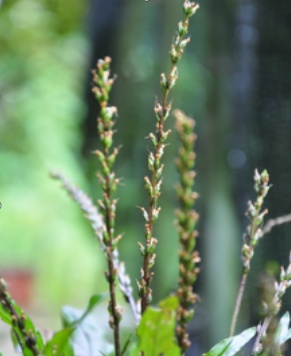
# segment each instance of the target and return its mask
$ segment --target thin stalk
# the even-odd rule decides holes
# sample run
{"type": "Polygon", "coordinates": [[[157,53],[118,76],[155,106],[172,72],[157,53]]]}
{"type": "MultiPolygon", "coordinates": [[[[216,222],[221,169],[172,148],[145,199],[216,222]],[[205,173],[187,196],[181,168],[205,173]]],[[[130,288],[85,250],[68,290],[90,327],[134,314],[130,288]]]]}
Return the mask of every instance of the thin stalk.
{"type": "Polygon", "coordinates": [[[97,64],[96,70],[93,74],[93,80],[95,85],[93,89],[101,108],[100,115],[97,120],[98,126],[98,132],[103,151],[94,151],[101,163],[102,173],[98,172],[97,176],[99,180],[103,194],[103,198],[98,201],[104,220],[104,227],[102,231],[102,240],[104,244],[108,269],[105,273],[109,286],[110,299],[108,308],[110,316],[109,322],[110,326],[113,330],[114,335],[115,355],[121,356],[120,337],[119,325],[121,318],[121,308],[117,305],[116,294],[116,286],[118,278],[118,272],[114,256],[117,252],[117,245],[122,236],[115,236],[115,214],[117,201],[113,196],[119,182],[119,180],[112,169],[118,152],[117,148],[112,149],[114,132],[113,128],[114,124],[113,118],[117,113],[117,108],[108,106],[109,94],[114,81],[110,76],[110,71],[109,67],[111,62],[110,58],[106,56],[105,60],[99,60],[97,64]]]}
{"type": "Polygon", "coordinates": [[[230,337],[234,335],[235,330],[237,322],[240,309],[244,292],[246,284],[248,273],[243,273],[242,276],[239,289],[238,292],[235,304],[235,308],[233,314],[231,324],[230,331],[229,335],[230,337]]]}
{"type": "MultiPolygon", "coordinates": [[[[116,288],[115,290],[116,282],[116,272],[114,266],[114,259],[112,254],[114,249],[113,246],[114,234],[114,230],[112,226],[112,220],[114,220],[114,212],[112,208],[112,204],[106,208],[106,231],[108,235],[107,252],[107,258],[108,272],[107,279],[109,284],[110,296],[110,302],[109,307],[113,321],[113,323],[110,319],[110,324],[114,331],[114,336],[115,352],[116,356],[121,356],[120,338],[119,325],[120,320],[120,316],[118,312],[116,297],[116,288]]],[[[106,181],[106,191],[104,197],[110,201],[112,201],[112,197],[110,191],[110,181],[107,176],[106,181]]],[[[108,161],[109,154],[107,149],[105,152],[105,160],[108,161]]]]}
{"type": "MultiPolygon", "coordinates": [[[[235,304],[235,308],[233,313],[229,335],[230,337],[234,335],[235,330],[238,318],[244,293],[248,275],[250,270],[250,260],[252,259],[249,259],[243,268],[241,280],[235,304]]],[[[251,223],[249,242],[250,240],[251,242],[254,238],[256,230],[256,223],[258,216],[258,212],[252,220],[251,223]]],[[[250,255],[250,256],[253,255],[253,250],[250,255]]]]}
{"type": "MultiPolygon", "coordinates": [[[[148,220],[145,225],[146,251],[147,251],[151,248],[151,244],[156,241],[153,237],[153,228],[155,219],[154,214],[159,211],[157,204],[160,193],[156,191],[156,194],[151,196],[149,202],[149,207],[148,220]]],[[[151,298],[152,290],[151,292],[150,283],[153,276],[152,272],[150,271],[151,267],[151,259],[155,256],[151,252],[146,252],[144,257],[143,268],[144,274],[143,279],[145,283],[146,290],[144,295],[141,301],[141,307],[142,313],[144,313],[151,298]]],[[[163,145],[161,140],[164,132],[164,128],[165,114],[169,109],[167,109],[167,99],[170,89],[171,88],[167,88],[164,93],[163,97],[161,110],[162,114],[160,119],[157,125],[156,137],[157,143],[154,150],[154,157],[155,163],[159,162],[161,149],[163,145]]],[[[157,170],[153,170],[151,178],[151,186],[156,188],[159,177],[157,170]]],[[[172,65],[170,72],[172,72],[174,65],[172,65]]],[[[159,167],[163,167],[162,165],[159,167]]]]}
{"type": "Polygon", "coordinates": [[[154,274],[151,270],[154,265],[156,257],[155,250],[158,240],[153,237],[153,232],[154,224],[158,217],[161,208],[158,205],[158,200],[161,193],[163,166],[161,160],[166,146],[165,143],[171,130],[164,132],[164,125],[171,111],[171,103],[168,102],[169,93],[175,84],[178,76],[177,64],[181,58],[185,48],[191,39],[183,37],[188,33],[189,19],[197,10],[199,6],[196,3],[185,0],[183,7],[185,17],[184,21],[179,22],[177,34],[170,52],[171,62],[170,70],[168,76],[162,73],[160,82],[161,86],[162,96],[161,104],[156,102],[154,109],[157,121],[155,134],[150,133],[149,137],[154,145],[154,150],[149,154],[148,161],[148,167],[151,174],[150,178],[145,176],[145,187],[149,194],[149,203],[148,210],[141,208],[145,219],[144,231],[145,229],[145,246],[139,243],[140,252],[144,257],[140,280],[138,283],[138,289],[141,300],[141,311],[143,314],[150,303],[152,299],[152,291],[150,285],[154,274]]]}
{"type": "MultiPolygon", "coordinates": [[[[80,188],[73,184],[65,177],[61,173],[51,172],[52,178],[57,179],[62,182],[64,188],[85,214],[85,216],[90,222],[96,236],[100,244],[102,251],[106,253],[106,247],[104,243],[103,234],[104,236],[105,225],[103,217],[99,212],[96,206],[93,204],[92,199],[87,196],[80,188]]],[[[125,299],[129,304],[131,308],[136,324],[138,324],[140,319],[140,314],[137,309],[137,305],[133,295],[133,290],[130,278],[126,271],[124,263],[119,261],[118,251],[116,249],[113,258],[113,262],[114,268],[118,273],[119,286],[122,293],[125,299]]]]}
{"type": "Polygon", "coordinates": [[[261,227],[263,222],[264,217],[268,210],[261,211],[265,196],[266,196],[269,190],[270,186],[268,185],[269,181],[269,176],[267,171],[263,171],[260,175],[256,169],[254,175],[254,189],[257,195],[255,203],[249,201],[247,210],[245,215],[250,219],[250,223],[247,227],[241,254],[243,263],[242,274],[241,280],[236,300],[233,314],[231,322],[229,337],[234,335],[240,310],[248,274],[249,274],[251,266],[251,261],[253,257],[256,246],[259,240],[263,235],[261,227]]]}
{"type": "Polygon", "coordinates": [[[291,222],[291,214],[285,214],[287,215],[280,216],[273,219],[269,219],[264,226],[262,230],[263,235],[264,235],[271,232],[272,229],[277,226],[282,224],[289,223],[291,222]]]}
{"type": "Polygon", "coordinates": [[[259,346],[260,342],[262,338],[266,332],[268,328],[273,317],[273,316],[269,315],[271,316],[266,316],[260,328],[256,338],[253,346],[251,355],[255,355],[259,346]]]}

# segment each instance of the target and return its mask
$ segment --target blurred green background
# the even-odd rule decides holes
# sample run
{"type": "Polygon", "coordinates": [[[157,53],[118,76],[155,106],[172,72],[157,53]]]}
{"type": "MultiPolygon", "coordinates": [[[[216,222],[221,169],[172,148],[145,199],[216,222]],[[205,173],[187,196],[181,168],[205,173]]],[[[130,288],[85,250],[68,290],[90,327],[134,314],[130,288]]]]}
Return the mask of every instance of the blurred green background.
{"type": "MultiPolygon", "coordinates": [[[[159,74],[169,68],[169,50],[177,23],[182,17],[182,0],[93,0],[89,1],[67,0],[1,0],[0,8],[0,199],[2,206],[0,213],[0,268],[14,267],[34,271],[36,278],[36,302],[57,313],[63,303],[83,306],[92,292],[105,290],[105,283],[102,277],[104,261],[89,225],[78,208],[49,176],[49,170],[60,170],[96,200],[100,193],[95,175],[98,165],[91,151],[97,148],[96,123],[98,108],[91,93],[91,70],[98,59],[108,55],[113,56],[113,71],[118,77],[110,102],[119,108],[116,143],[123,145],[116,168],[117,174],[124,179],[119,191],[118,232],[124,233],[120,252],[134,281],[139,275],[140,258],[136,242],[143,240],[143,219],[137,206],[147,205],[147,198],[143,187],[149,142],[144,139],[154,127],[153,105],[159,90],[159,74]]],[[[197,120],[197,178],[196,189],[201,195],[196,207],[200,215],[198,243],[203,259],[198,290],[202,300],[197,307],[197,322],[192,325],[192,335],[207,334],[211,344],[227,334],[240,271],[240,248],[242,232],[247,222],[244,217],[247,201],[252,198],[252,175],[255,167],[269,170],[273,185],[266,203],[272,217],[289,213],[291,198],[291,139],[291,102],[290,25],[291,5],[287,2],[282,6],[270,1],[228,1],[204,0],[190,24],[191,42],[179,66],[179,80],[172,94],[174,108],[180,108],[197,120]]],[[[173,162],[177,146],[174,132],[165,157],[165,177],[161,202],[162,213],[154,234],[160,238],[155,280],[157,300],[175,288],[177,279],[177,238],[173,226],[175,197],[172,189],[176,176],[173,162]]],[[[254,262],[258,275],[252,278],[253,291],[244,303],[245,323],[250,318],[257,323],[258,315],[251,298],[256,292],[259,275],[275,260],[286,265],[290,246],[290,226],[285,225],[264,240],[254,262]]]]}
{"type": "Polygon", "coordinates": [[[92,276],[102,268],[103,262],[88,225],[83,219],[78,209],[59,188],[58,184],[50,179],[48,171],[61,169],[86,190],[88,190],[88,183],[82,168],[81,148],[83,139],[80,127],[86,111],[86,105],[82,99],[85,69],[89,53],[89,44],[84,31],[85,10],[88,5],[84,2],[26,1],[5,1],[0,8],[0,46],[1,50],[0,67],[1,78],[0,91],[1,95],[0,118],[1,141],[0,146],[0,179],[2,208],[0,221],[1,241],[0,257],[1,267],[14,267],[33,269],[37,278],[37,296],[47,304],[57,307],[66,300],[74,302],[85,299],[97,286],[92,276]]]}

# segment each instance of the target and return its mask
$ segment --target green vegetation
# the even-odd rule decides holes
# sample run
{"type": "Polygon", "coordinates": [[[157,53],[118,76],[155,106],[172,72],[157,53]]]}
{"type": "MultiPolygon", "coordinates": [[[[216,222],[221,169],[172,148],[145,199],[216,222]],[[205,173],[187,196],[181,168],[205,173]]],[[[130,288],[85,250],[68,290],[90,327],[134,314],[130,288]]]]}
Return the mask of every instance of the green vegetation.
{"type": "MultiPolygon", "coordinates": [[[[200,259],[196,244],[198,215],[193,208],[198,194],[194,192],[195,174],[194,170],[196,157],[194,151],[196,136],[194,132],[195,122],[181,111],[174,111],[179,142],[176,164],[179,180],[176,186],[176,195],[180,206],[176,211],[176,227],[180,246],[177,252],[178,274],[177,289],[171,295],[159,302],[158,307],[152,307],[153,294],[155,293],[153,268],[159,256],[156,248],[163,237],[156,233],[156,226],[162,213],[160,198],[165,177],[164,170],[164,154],[167,148],[171,130],[166,128],[167,121],[170,117],[172,105],[169,95],[178,80],[178,65],[190,40],[188,36],[190,18],[195,14],[199,7],[195,2],[184,0],[183,5],[184,20],[180,21],[170,51],[170,69],[167,75],[162,72],[160,81],[161,100],[156,99],[154,109],[155,121],[154,130],[148,134],[148,139],[151,143],[147,163],[149,174],[144,177],[145,187],[148,194],[148,202],[140,209],[144,219],[144,236],[135,248],[141,254],[142,260],[137,288],[139,300],[135,300],[134,287],[126,270],[125,263],[120,260],[119,249],[123,236],[117,232],[118,198],[117,188],[120,184],[120,179],[115,171],[120,149],[115,143],[117,108],[109,105],[111,90],[116,78],[111,77],[111,58],[107,57],[98,61],[93,76],[93,90],[100,107],[100,113],[97,122],[97,128],[100,148],[94,152],[99,162],[99,168],[97,175],[101,191],[97,207],[87,195],[60,173],[52,173],[52,177],[60,181],[65,189],[80,208],[90,222],[106,263],[105,278],[108,286],[108,294],[95,294],[90,298],[87,308],[79,315],[68,309],[62,309],[62,329],[47,340],[37,329],[31,319],[26,315],[12,298],[3,279],[0,280],[0,318],[12,328],[12,340],[16,346],[20,348],[24,356],[76,356],[80,354],[87,355],[172,356],[185,355],[191,343],[186,327],[194,315],[194,305],[199,297],[191,291],[199,273],[200,259]],[[95,327],[88,326],[90,314],[103,299],[108,299],[108,323],[112,330],[113,342],[108,342],[104,336],[94,339],[91,333],[95,327]],[[123,306],[118,295],[118,288],[129,306],[136,324],[130,331],[122,331],[123,306]]],[[[241,255],[242,259],[242,275],[230,328],[230,335],[212,348],[205,356],[232,356],[243,350],[254,356],[281,355],[281,346],[291,338],[290,319],[288,312],[283,315],[273,330],[268,327],[275,320],[281,308],[282,298],[286,291],[291,285],[291,258],[286,269],[282,267],[279,280],[267,285],[262,297],[263,313],[262,321],[256,326],[249,328],[234,336],[241,307],[241,303],[255,250],[259,242],[270,230],[273,226],[289,221],[283,217],[264,223],[264,218],[268,211],[262,208],[270,187],[269,176],[266,170],[261,173],[255,169],[254,178],[255,202],[249,202],[246,214],[250,222],[246,229],[241,255]]],[[[81,279],[74,287],[84,291],[86,286],[81,279]]],[[[85,261],[79,251],[71,265],[77,260],[85,261]]],[[[61,258],[71,253],[65,249],[60,252],[61,258]]],[[[62,32],[66,30],[59,24],[58,30],[62,32]]],[[[46,145],[39,144],[40,149],[45,149],[46,145]]],[[[47,135],[51,132],[41,128],[47,135]]],[[[38,73],[36,69],[35,76],[38,81],[38,73]]],[[[45,118],[44,124],[50,119],[45,118]]]]}

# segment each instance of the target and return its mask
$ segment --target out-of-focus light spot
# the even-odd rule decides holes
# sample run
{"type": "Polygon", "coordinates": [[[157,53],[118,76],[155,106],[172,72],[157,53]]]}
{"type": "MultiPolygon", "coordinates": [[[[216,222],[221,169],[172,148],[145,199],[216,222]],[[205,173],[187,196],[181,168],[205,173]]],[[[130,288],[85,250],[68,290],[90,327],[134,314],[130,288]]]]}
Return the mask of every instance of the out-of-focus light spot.
{"type": "Polygon", "coordinates": [[[153,68],[154,64],[153,59],[154,55],[151,47],[144,45],[140,45],[128,51],[125,61],[123,65],[123,72],[125,76],[130,77],[132,81],[136,82],[140,82],[144,80],[149,77],[149,75],[153,72],[153,68]]]}
{"type": "Polygon", "coordinates": [[[251,83],[251,78],[249,73],[243,72],[237,72],[236,74],[235,72],[234,78],[235,84],[238,89],[244,90],[249,88],[252,82],[251,83]]]}
{"type": "Polygon", "coordinates": [[[256,43],[258,39],[258,34],[257,30],[253,27],[247,24],[241,24],[243,25],[239,25],[236,29],[236,33],[237,37],[239,37],[242,42],[247,43],[256,43]]]}
{"type": "Polygon", "coordinates": [[[40,4],[34,1],[30,0],[23,0],[15,4],[11,9],[9,13],[10,18],[14,25],[19,28],[27,28],[34,27],[40,24],[47,20],[46,18],[48,13],[40,4]]]}
{"type": "Polygon", "coordinates": [[[245,164],[246,160],[246,156],[245,152],[239,149],[232,149],[228,152],[227,159],[228,163],[230,167],[236,169],[240,168],[245,164]]]}

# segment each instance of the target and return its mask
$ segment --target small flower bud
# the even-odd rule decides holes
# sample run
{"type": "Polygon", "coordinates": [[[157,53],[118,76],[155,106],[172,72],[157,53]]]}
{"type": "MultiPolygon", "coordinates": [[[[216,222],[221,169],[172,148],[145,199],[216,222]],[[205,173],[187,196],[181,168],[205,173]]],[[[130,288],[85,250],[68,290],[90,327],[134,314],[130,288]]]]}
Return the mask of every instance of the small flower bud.
{"type": "Polygon", "coordinates": [[[178,24],[178,33],[180,36],[184,36],[187,32],[187,27],[184,25],[182,21],[181,20],[178,24]]]}
{"type": "Polygon", "coordinates": [[[153,171],[154,169],[155,158],[153,153],[151,152],[150,151],[148,158],[148,167],[150,171],[153,171]]]}
{"type": "Polygon", "coordinates": [[[180,49],[184,49],[186,46],[190,41],[190,37],[187,38],[181,41],[179,45],[180,49]]]}
{"type": "Polygon", "coordinates": [[[184,12],[186,16],[190,17],[195,14],[198,9],[199,9],[199,5],[194,2],[192,4],[189,0],[185,0],[183,7],[184,12]]]}
{"type": "Polygon", "coordinates": [[[165,133],[163,130],[161,137],[161,143],[165,142],[166,141],[168,137],[171,132],[170,128],[169,131],[168,129],[165,133]]]}

